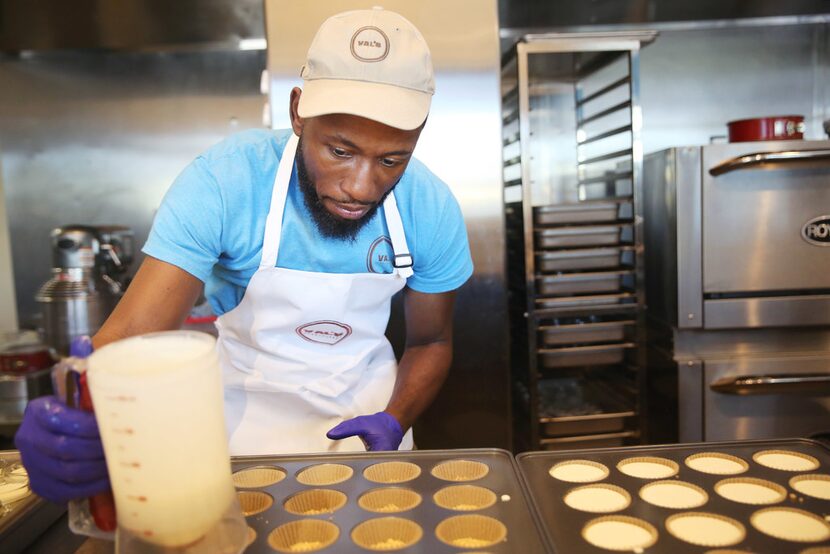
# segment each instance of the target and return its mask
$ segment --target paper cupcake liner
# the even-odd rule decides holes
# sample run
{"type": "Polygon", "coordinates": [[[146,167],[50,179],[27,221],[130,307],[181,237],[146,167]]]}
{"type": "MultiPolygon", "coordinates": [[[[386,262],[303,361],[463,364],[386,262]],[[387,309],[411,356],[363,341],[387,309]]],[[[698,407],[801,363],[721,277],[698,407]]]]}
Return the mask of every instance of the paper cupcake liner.
{"type": "Polygon", "coordinates": [[[365,510],[378,513],[394,513],[409,510],[417,506],[421,503],[421,496],[417,493],[409,489],[401,488],[379,488],[367,492],[358,499],[358,505],[365,510]]]}
{"type": "Polygon", "coordinates": [[[731,475],[743,473],[748,470],[749,464],[744,460],[736,456],[717,452],[703,452],[688,456],[685,460],[685,465],[696,471],[709,474],[720,475],[731,475]],[[712,467],[718,461],[722,462],[723,467],[719,470],[712,467]],[[711,462],[708,467],[705,465],[707,461],[711,462]]]}
{"type": "Polygon", "coordinates": [[[266,510],[272,506],[274,501],[272,497],[266,493],[258,491],[239,491],[237,494],[242,512],[246,517],[260,513],[266,510]]]}
{"type": "Polygon", "coordinates": [[[328,463],[324,463],[306,468],[299,472],[296,480],[302,484],[314,486],[322,486],[335,484],[343,482],[351,478],[353,474],[353,469],[347,465],[328,463]]]}
{"type": "Polygon", "coordinates": [[[373,482],[387,484],[394,484],[406,482],[413,480],[419,476],[421,472],[421,468],[414,463],[394,461],[374,464],[366,468],[363,473],[364,477],[368,480],[373,482]]]}
{"type": "Polygon", "coordinates": [[[437,538],[448,545],[463,548],[482,548],[492,546],[507,539],[507,529],[503,523],[489,516],[472,515],[463,515],[453,516],[439,523],[435,531],[437,538]]]}
{"type": "Polygon", "coordinates": [[[708,495],[705,490],[698,486],[690,483],[674,480],[661,480],[644,485],[639,492],[640,498],[647,503],[664,508],[675,509],[688,509],[700,507],[708,502],[708,495]],[[682,487],[682,492],[676,487],[682,487]]]}
{"type": "Polygon", "coordinates": [[[247,528],[246,544],[246,548],[252,544],[256,540],[257,534],[255,529],[249,526],[247,528]]]}
{"type": "Polygon", "coordinates": [[[820,465],[818,460],[814,457],[800,452],[783,450],[766,450],[753,453],[753,460],[760,465],[774,469],[785,471],[811,471],[817,469],[820,465]]]}
{"type": "Polygon", "coordinates": [[[284,505],[285,510],[292,514],[301,515],[316,515],[326,513],[332,513],[343,507],[347,501],[346,495],[340,491],[323,489],[314,489],[298,493],[285,500],[284,505]]]}
{"type": "Polygon", "coordinates": [[[721,480],[714,485],[714,491],[722,497],[732,501],[744,504],[757,505],[763,505],[774,504],[782,501],[787,497],[787,492],[785,488],[773,482],[756,478],[743,477],[741,478],[733,478],[721,480]],[[753,489],[764,495],[763,500],[757,496],[753,497],[751,493],[753,489]]]}
{"type": "Polygon", "coordinates": [[[640,551],[653,545],[658,540],[658,532],[654,526],[643,520],[634,517],[613,515],[600,517],[590,521],[583,527],[581,534],[584,540],[597,547],[615,551],[640,551]]]}
{"type": "Polygon", "coordinates": [[[338,539],[340,532],[336,525],[328,521],[311,519],[304,519],[295,521],[279,526],[268,535],[268,544],[277,551],[286,553],[301,552],[314,552],[330,546],[338,539]]]}
{"type": "Polygon", "coordinates": [[[466,481],[472,481],[480,479],[487,475],[489,471],[489,467],[485,464],[480,462],[468,460],[450,460],[437,465],[431,470],[431,474],[435,477],[442,480],[459,482],[466,481]]]}
{"type": "Polygon", "coordinates": [[[578,483],[586,483],[599,481],[605,479],[610,473],[608,467],[600,463],[589,460],[570,460],[558,463],[551,467],[548,472],[552,477],[565,482],[578,483]]]}
{"type": "Polygon", "coordinates": [[[436,492],[433,496],[434,503],[439,506],[447,509],[459,511],[473,511],[487,508],[495,504],[497,499],[496,494],[492,491],[483,487],[472,485],[456,485],[443,488],[436,492]]]}
{"type": "Polygon", "coordinates": [[[259,466],[257,467],[249,467],[233,473],[232,478],[234,485],[238,488],[259,488],[269,486],[277,483],[283,480],[286,476],[285,471],[277,467],[259,466]]]}
{"type": "Polygon", "coordinates": [[[420,541],[423,535],[421,527],[416,523],[407,519],[396,517],[383,517],[365,521],[356,526],[352,531],[351,536],[353,542],[365,549],[376,551],[390,551],[399,550],[413,545],[420,541]]]}
{"type": "Polygon", "coordinates": [[[750,516],[750,524],[760,532],[778,539],[801,543],[825,541],[830,537],[830,524],[821,517],[815,514],[800,509],[784,507],[772,507],[759,510],[750,516]]]}
{"type": "Polygon", "coordinates": [[[632,477],[644,479],[665,479],[675,475],[679,472],[679,467],[677,463],[668,459],[656,457],[633,457],[622,460],[617,464],[617,468],[620,472],[632,477]]]}
{"type": "Polygon", "coordinates": [[[812,547],[801,551],[800,554],[830,554],[830,547],[812,547]]]}
{"type": "Polygon", "coordinates": [[[744,540],[746,533],[745,527],[737,520],[718,514],[706,512],[686,512],[669,516],[664,523],[668,532],[676,538],[687,543],[705,547],[718,547],[731,546],[739,543],[744,540]],[[683,527],[684,522],[694,518],[702,518],[706,520],[706,529],[696,535],[683,527]],[[717,537],[718,524],[731,535],[727,537],[717,537]]]}
{"type": "Polygon", "coordinates": [[[826,500],[830,500],[830,475],[824,474],[808,474],[794,477],[789,480],[790,487],[802,494],[815,498],[826,500]]]}

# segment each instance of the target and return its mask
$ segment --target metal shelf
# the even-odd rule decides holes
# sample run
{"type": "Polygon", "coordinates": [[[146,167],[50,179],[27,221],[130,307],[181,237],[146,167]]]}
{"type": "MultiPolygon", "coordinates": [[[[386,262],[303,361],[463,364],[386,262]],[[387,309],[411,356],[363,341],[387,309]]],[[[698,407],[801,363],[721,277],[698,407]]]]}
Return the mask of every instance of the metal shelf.
{"type": "Polygon", "coordinates": [[[642,179],[639,128],[632,116],[639,106],[638,63],[640,45],[654,38],[649,34],[575,34],[526,35],[503,60],[503,82],[511,84],[503,103],[503,147],[503,166],[509,169],[506,182],[505,207],[511,349],[517,443],[530,449],[619,445],[639,441],[645,415],[641,401],[643,340],[642,247],[637,191],[642,179]],[[552,378],[621,370],[636,384],[632,398],[621,398],[614,386],[591,385],[590,394],[595,407],[579,413],[545,411],[539,387],[552,378]],[[544,187],[556,187],[548,196],[556,202],[535,200],[545,193],[544,187]],[[567,135],[562,128],[573,128],[572,149],[567,150],[567,135]],[[561,107],[572,106],[572,114],[561,107]]]}

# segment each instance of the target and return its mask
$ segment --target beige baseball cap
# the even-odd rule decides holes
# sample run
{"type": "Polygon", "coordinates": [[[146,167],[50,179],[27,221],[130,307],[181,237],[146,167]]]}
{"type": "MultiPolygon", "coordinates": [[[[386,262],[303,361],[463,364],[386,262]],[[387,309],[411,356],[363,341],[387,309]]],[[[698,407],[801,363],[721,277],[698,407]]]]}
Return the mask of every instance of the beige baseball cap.
{"type": "Polygon", "coordinates": [[[306,63],[301,70],[304,85],[298,108],[300,117],[311,117],[328,114],[341,113],[365,117],[393,127],[408,130],[418,128],[427,117],[435,87],[430,51],[423,37],[414,25],[399,14],[377,7],[372,9],[349,11],[332,16],[321,25],[309,49],[306,63]]]}

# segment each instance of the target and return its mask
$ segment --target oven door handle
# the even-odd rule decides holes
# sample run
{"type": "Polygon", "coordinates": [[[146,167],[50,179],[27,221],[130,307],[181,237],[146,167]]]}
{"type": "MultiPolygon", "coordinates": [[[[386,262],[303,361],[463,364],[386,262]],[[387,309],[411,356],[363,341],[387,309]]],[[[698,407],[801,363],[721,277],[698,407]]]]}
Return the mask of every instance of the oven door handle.
{"type": "Polygon", "coordinates": [[[722,378],[709,385],[711,390],[722,394],[743,395],[757,395],[797,393],[818,394],[823,395],[830,392],[830,374],[815,374],[764,375],[754,376],[731,376],[722,378]]]}
{"type": "Polygon", "coordinates": [[[818,149],[816,150],[805,150],[753,153],[733,158],[712,167],[708,172],[713,176],[718,176],[732,171],[749,168],[759,165],[769,163],[780,163],[784,164],[819,160],[830,159],[830,149],[818,149]]]}

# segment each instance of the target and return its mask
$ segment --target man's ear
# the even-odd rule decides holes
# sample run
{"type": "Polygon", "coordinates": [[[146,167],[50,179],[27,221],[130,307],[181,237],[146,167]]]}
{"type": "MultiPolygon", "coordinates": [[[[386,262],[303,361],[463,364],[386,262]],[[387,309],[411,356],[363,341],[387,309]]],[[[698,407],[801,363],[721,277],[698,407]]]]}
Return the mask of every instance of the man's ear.
{"type": "Polygon", "coordinates": [[[302,92],[302,91],[299,87],[295,87],[291,90],[290,97],[290,102],[289,111],[291,120],[291,124],[294,134],[301,137],[305,120],[299,116],[298,109],[299,102],[302,92]]]}

